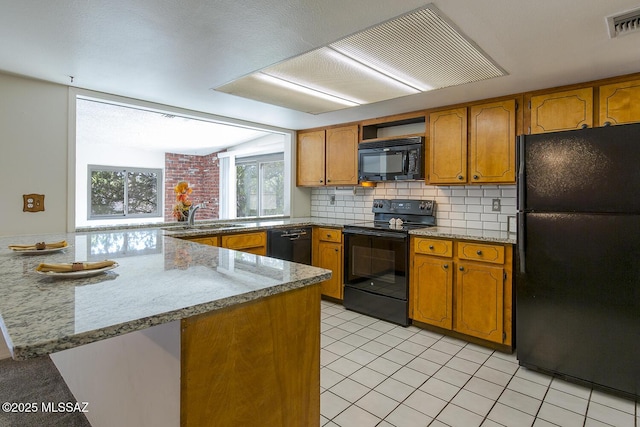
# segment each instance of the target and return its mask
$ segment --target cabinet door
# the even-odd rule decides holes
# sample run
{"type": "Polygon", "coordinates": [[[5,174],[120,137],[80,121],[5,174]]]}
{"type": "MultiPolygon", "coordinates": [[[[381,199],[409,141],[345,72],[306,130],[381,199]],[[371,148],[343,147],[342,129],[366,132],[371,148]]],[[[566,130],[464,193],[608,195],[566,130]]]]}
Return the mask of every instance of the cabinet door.
{"type": "Polygon", "coordinates": [[[358,155],[357,151],[358,145],[358,125],[327,129],[326,134],[326,185],[358,185],[358,155]]]}
{"type": "Polygon", "coordinates": [[[342,249],[342,243],[324,242],[320,241],[318,247],[317,266],[323,268],[331,270],[333,273],[331,279],[321,282],[321,294],[329,296],[338,299],[343,299],[342,249]]]}
{"type": "Polygon", "coordinates": [[[462,184],[467,182],[467,108],[462,108],[436,112],[429,114],[429,137],[428,182],[431,184],[454,183],[462,184]]]}
{"type": "Polygon", "coordinates": [[[205,237],[192,237],[185,239],[187,240],[207,245],[214,246],[220,246],[219,243],[219,237],[217,236],[209,236],[205,237]]]}
{"type": "Polygon", "coordinates": [[[585,125],[589,127],[593,126],[593,88],[579,89],[535,96],[531,97],[530,113],[531,115],[531,134],[535,134],[559,131],[579,129],[585,125]]]}
{"type": "Polygon", "coordinates": [[[640,80],[626,82],[601,86],[599,93],[599,118],[600,126],[604,126],[607,122],[614,125],[627,123],[640,122],[640,80]]]}
{"type": "Polygon", "coordinates": [[[414,255],[412,279],[412,298],[413,319],[417,321],[448,329],[452,329],[452,318],[453,260],[421,255],[414,255]]]}
{"type": "Polygon", "coordinates": [[[266,232],[256,232],[254,233],[247,233],[227,235],[223,235],[221,238],[221,247],[246,252],[258,255],[266,255],[266,232]]]}
{"type": "Polygon", "coordinates": [[[320,131],[304,132],[298,133],[297,142],[297,186],[321,186],[325,185],[325,130],[320,131]]]}
{"type": "Polygon", "coordinates": [[[515,183],[516,116],[516,100],[510,100],[472,106],[470,110],[469,175],[469,183],[515,183]]]}
{"type": "Polygon", "coordinates": [[[504,339],[504,326],[503,322],[504,304],[504,268],[495,266],[487,266],[477,263],[460,262],[456,271],[455,292],[456,297],[455,306],[455,319],[454,330],[462,333],[498,343],[502,343],[504,339]]]}

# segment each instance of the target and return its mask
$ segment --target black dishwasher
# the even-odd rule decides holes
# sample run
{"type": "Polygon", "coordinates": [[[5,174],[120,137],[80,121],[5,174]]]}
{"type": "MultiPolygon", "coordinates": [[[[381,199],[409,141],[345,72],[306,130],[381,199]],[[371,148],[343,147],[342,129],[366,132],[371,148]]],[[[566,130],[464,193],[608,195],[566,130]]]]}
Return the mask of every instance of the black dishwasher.
{"type": "Polygon", "coordinates": [[[304,264],[311,265],[311,227],[296,227],[294,228],[281,228],[269,229],[267,232],[267,256],[270,257],[304,264]]]}

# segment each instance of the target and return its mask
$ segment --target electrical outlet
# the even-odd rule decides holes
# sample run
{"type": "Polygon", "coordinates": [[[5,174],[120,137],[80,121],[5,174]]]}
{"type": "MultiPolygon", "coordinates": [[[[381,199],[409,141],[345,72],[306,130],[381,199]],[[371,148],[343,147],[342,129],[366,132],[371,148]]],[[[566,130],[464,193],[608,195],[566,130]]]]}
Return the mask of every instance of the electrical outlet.
{"type": "Polygon", "coordinates": [[[335,205],[335,195],[330,195],[330,205],[335,205]]]}
{"type": "Polygon", "coordinates": [[[500,212],[501,210],[501,206],[500,199],[492,199],[492,211],[495,212],[500,212]]]}
{"type": "Polygon", "coordinates": [[[23,197],[23,212],[35,212],[44,211],[44,195],[38,194],[24,194],[23,197]]]}

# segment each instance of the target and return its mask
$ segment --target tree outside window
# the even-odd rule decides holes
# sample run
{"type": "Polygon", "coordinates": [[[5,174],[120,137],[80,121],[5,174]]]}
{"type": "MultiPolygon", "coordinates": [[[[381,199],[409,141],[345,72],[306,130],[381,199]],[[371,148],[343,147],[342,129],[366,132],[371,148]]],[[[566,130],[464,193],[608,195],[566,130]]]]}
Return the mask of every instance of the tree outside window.
{"type": "Polygon", "coordinates": [[[159,195],[161,187],[162,173],[161,169],[123,168],[89,165],[89,210],[89,219],[121,217],[149,217],[161,215],[159,195]]]}
{"type": "Polygon", "coordinates": [[[239,218],[244,217],[258,217],[284,214],[284,160],[283,153],[241,158],[236,159],[237,210],[235,215],[239,218]]]}

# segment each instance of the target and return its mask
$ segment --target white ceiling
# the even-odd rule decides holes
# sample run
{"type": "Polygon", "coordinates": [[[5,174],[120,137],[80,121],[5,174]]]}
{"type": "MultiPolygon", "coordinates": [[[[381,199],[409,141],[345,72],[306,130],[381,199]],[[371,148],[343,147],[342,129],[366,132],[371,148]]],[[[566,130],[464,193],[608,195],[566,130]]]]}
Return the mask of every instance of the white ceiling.
{"type": "Polygon", "coordinates": [[[640,33],[609,40],[605,16],[640,6],[640,0],[437,0],[433,2],[453,23],[507,72],[507,76],[318,115],[299,112],[217,92],[211,89],[265,67],[306,52],[425,5],[424,0],[266,0],[254,1],[220,0],[123,0],[101,1],[71,0],[0,0],[0,70],[92,90],[291,129],[300,129],[353,121],[525,91],[580,82],[640,71],[640,33]]]}
{"type": "Polygon", "coordinates": [[[79,99],[76,104],[76,143],[84,146],[89,149],[100,150],[105,146],[127,148],[135,148],[140,150],[166,152],[197,155],[206,155],[233,146],[268,136],[272,133],[250,128],[196,119],[192,117],[180,116],[137,108],[133,108],[85,99],[79,99]]]}

